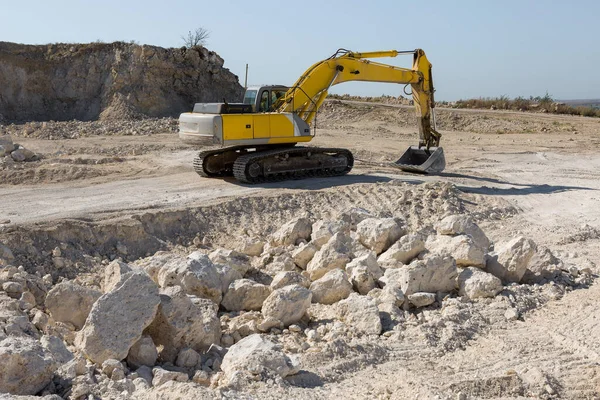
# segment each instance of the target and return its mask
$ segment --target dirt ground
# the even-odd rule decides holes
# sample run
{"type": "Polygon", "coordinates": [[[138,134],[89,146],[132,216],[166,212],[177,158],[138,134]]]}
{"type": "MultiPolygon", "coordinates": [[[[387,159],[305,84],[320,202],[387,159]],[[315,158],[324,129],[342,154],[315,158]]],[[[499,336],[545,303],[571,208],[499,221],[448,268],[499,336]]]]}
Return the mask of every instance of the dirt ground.
{"type": "MultiPolygon", "coordinates": [[[[330,217],[350,206],[381,208],[396,202],[401,193],[428,182],[450,182],[459,190],[461,201],[492,241],[524,234],[571,265],[589,266],[596,275],[600,269],[600,188],[600,119],[497,111],[438,110],[438,122],[448,166],[442,175],[426,176],[408,174],[389,166],[408,146],[417,142],[411,109],[400,106],[373,105],[356,102],[329,102],[319,117],[317,135],[311,145],[345,147],[353,151],[357,160],[353,171],[345,177],[311,179],[254,186],[240,184],[230,179],[203,179],[193,172],[191,165],[196,150],[181,144],[174,133],[127,136],[82,136],[76,139],[38,139],[34,134],[13,139],[43,156],[43,160],[0,168],[0,238],[19,232],[40,244],[39,234],[80,222],[90,226],[124,226],[132,217],[156,220],[156,226],[170,226],[190,212],[203,212],[209,228],[202,232],[211,241],[225,246],[231,232],[268,230],[287,217],[304,212],[330,217]]],[[[523,398],[532,397],[519,388],[526,377],[542,382],[541,398],[600,398],[600,284],[596,281],[587,288],[569,291],[531,308],[517,320],[496,319],[493,313],[484,316],[486,329],[477,329],[462,346],[444,351],[415,339],[377,342],[384,354],[374,351],[352,368],[352,355],[314,368],[323,379],[284,388],[258,388],[257,398],[292,396],[299,398],[468,398],[523,398]]],[[[194,235],[189,227],[175,232],[170,246],[189,246],[194,235]]],[[[130,261],[158,249],[148,247],[129,254],[130,261]]],[[[155,398],[172,396],[164,388],[152,393],[155,398]]],[[[413,199],[426,209],[429,198],[413,199]]],[[[187,388],[175,393],[185,397],[187,388]]]]}

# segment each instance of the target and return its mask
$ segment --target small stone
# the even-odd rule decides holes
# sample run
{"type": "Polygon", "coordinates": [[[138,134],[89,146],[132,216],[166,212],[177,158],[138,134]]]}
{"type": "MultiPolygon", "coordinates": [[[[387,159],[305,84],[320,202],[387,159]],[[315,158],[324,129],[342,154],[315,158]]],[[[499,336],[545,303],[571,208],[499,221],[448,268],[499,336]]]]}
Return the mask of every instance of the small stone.
{"type": "Polygon", "coordinates": [[[519,319],[519,313],[516,309],[512,308],[508,308],[505,313],[504,315],[507,320],[510,321],[514,321],[519,319]]]}
{"type": "Polygon", "coordinates": [[[196,351],[190,348],[185,348],[180,351],[177,357],[176,362],[176,366],[184,368],[193,368],[198,362],[201,356],[196,351]]]}
{"type": "Polygon", "coordinates": [[[409,302],[413,305],[418,308],[425,307],[434,303],[436,299],[436,295],[433,293],[418,292],[407,296],[409,302]]]}
{"type": "Polygon", "coordinates": [[[196,371],[192,379],[193,382],[200,385],[205,386],[209,386],[210,384],[210,376],[207,371],[199,370],[197,371],[196,371]]]}

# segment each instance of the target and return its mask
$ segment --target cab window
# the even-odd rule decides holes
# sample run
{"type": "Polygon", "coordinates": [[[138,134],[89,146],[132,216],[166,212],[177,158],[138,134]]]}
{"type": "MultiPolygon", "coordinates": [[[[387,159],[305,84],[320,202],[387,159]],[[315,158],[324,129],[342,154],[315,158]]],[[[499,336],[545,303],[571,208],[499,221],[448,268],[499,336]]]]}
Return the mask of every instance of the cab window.
{"type": "Polygon", "coordinates": [[[269,111],[270,106],[269,99],[269,92],[268,90],[264,90],[261,94],[259,105],[259,112],[265,112],[269,111]]]}
{"type": "Polygon", "coordinates": [[[254,104],[256,98],[257,90],[247,90],[244,96],[243,103],[246,104],[254,104]]]}
{"type": "Polygon", "coordinates": [[[284,90],[272,90],[271,93],[271,103],[272,105],[275,104],[277,100],[281,97],[285,95],[286,91],[284,90]]]}

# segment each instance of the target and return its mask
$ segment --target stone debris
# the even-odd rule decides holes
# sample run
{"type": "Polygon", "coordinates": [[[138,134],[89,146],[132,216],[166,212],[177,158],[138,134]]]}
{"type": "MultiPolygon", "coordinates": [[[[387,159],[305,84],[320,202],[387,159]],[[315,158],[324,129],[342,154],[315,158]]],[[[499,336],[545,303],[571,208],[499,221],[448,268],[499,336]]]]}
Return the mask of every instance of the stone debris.
{"type": "Polygon", "coordinates": [[[387,269],[383,279],[386,284],[391,284],[398,285],[406,296],[418,292],[428,292],[432,293],[439,292],[450,293],[456,289],[458,273],[455,260],[449,256],[443,256],[433,255],[424,260],[415,260],[408,265],[397,269],[387,269]]]}
{"type": "Polygon", "coordinates": [[[324,244],[328,242],[331,237],[335,234],[341,231],[347,230],[349,228],[348,224],[343,221],[331,221],[319,220],[312,225],[311,243],[319,250],[324,244]]]}
{"type": "Polygon", "coordinates": [[[278,321],[286,327],[299,321],[305,315],[306,311],[311,304],[311,300],[313,295],[311,291],[299,285],[290,285],[273,291],[265,300],[261,310],[263,316],[267,319],[278,321]]]}
{"type": "Polygon", "coordinates": [[[414,234],[409,234],[402,237],[377,258],[377,262],[383,267],[388,268],[392,268],[408,264],[422,252],[425,250],[425,244],[420,235],[414,234]]]}
{"type": "Polygon", "coordinates": [[[159,367],[155,367],[152,371],[153,373],[152,386],[156,387],[164,384],[170,381],[185,382],[189,381],[189,377],[187,373],[176,371],[170,371],[159,367]]]}
{"type": "Polygon", "coordinates": [[[160,304],[155,318],[145,331],[152,339],[156,346],[160,346],[159,359],[164,362],[174,362],[181,349],[188,347],[198,351],[202,351],[208,349],[212,343],[218,343],[221,336],[221,329],[219,320],[213,304],[199,301],[195,302],[185,293],[181,287],[175,286],[163,290],[160,295],[160,304]]]}
{"type": "Polygon", "coordinates": [[[470,299],[485,298],[496,296],[503,288],[501,280],[493,275],[473,267],[468,267],[461,271],[458,277],[459,295],[466,296],[470,299]]]}
{"type": "Polygon", "coordinates": [[[9,393],[17,395],[33,395],[39,392],[50,383],[57,365],[51,353],[42,346],[39,342],[32,338],[27,336],[19,337],[9,336],[0,341],[0,393],[9,393]]]}
{"type": "Polygon", "coordinates": [[[310,286],[310,290],[312,293],[312,302],[317,303],[330,305],[348,297],[353,291],[353,287],[349,280],[345,271],[338,269],[334,269],[315,281],[310,286]]]}
{"type": "Polygon", "coordinates": [[[281,271],[274,276],[270,286],[272,290],[283,288],[283,287],[296,284],[308,288],[311,282],[308,278],[303,275],[293,271],[281,271]]]}
{"type": "Polygon", "coordinates": [[[488,249],[490,245],[490,241],[478,225],[473,222],[472,218],[466,215],[451,215],[444,218],[436,224],[437,232],[442,235],[458,235],[462,234],[470,236],[475,244],[484,250],[488,249]]]}
{"type": "Polygon", "coordinates": [[[209,299],[218,304],[222,301],[222,283],[218,268],[213,263],[207,255],[198,252],[194,252],[187,259],[174,258],[169,261],[158,271],[157,276],[158,285],[162,288],[166,288],[172,286],[181,286],[187,294],[209,299]]]}
{"type": "Polygon", "coordinates": [[[352,293],[346,299],[339,301],[336,305],[340,319],[356,333],[379,335],[382,330],[382,325],[376,301],[366,296],[362,296],[356,293],[352,293]]]}
{"type": "Polygon", "coordinates": [[[537,246],[532,240],[521,236],[513,239],[505,243],[498,244],[495,252],[488,257],[486,263],[486,271],[491,273],[505,282],[512,282],[516,283],[520,282],[527,270],[531,259],[537,251],[537,246]]]}
{"type": "Polygon", "coordinates": [[[217,249],[210,253],[208,256],[211,261],[216,264],[222,264],[227,265],[237,271],[243,277],[251,266],[249,257],[242,253],[232,250],[221,249],[217,249]]]}
{"type": "Polygon", "coordinates": [[[435,293],[418,292],[418,293],[409,294],[407,297],[409,303],[418,308],[428,306],[432,304],[436,301],[436,297],[435,293]]]}
{"type": "Polygon", "coordinates": [[[221,368],[230,382],[235,382],[241,379],[251,379],[267,375],[275,375],[283,378],[287,376],[296,374],[299,369],[286,354],[281,351],[280,347],[271,341],[259,334],[253,334],[241,340],[230,348],[223,360],[221,368]]]}
{"type": "Polygon", "coordinates": [[[306,269],[312,281],[319,279],[328,272],[335,269],[343,269],[347,263],[351,261],[350,253],[351,251],[351,238],[346,234],[341,232],[334,234],[324,246],[318,251],[317,251],[312,259],[308,264],[306,269]]]}
{"type": "Polygon", "coordinates": [[[407,232],[404,227],[398,224],[396,220],[392,218],[367,218],[358,223],[356,230],[362,244],[366,247],[374,251],[379,255],[386,250],[402,236],[407,232]]]}
{"type": "Polygon", "coordinates": [[[10,158],[13,162],[22,162],[38,160],[39,158],[35,153],[29,150],[18,144],[13,143],[13,141],[10,135],[4,135],[0,137],[0,157],[10,158]]]}
{"type": "Polygon", "coordinates": [[[45,302],[47,308],[53,320],[73,324],[77,330],[82,328],[94,304],[102,294],[99,291],[81,286],[73,282],[63,282],[54,286],[48,293],[45,302]]]}
{"type": "Polygon", "coordinates": [[[253,256],[257,257],[261,255],[265,246],[265,242],[257,238],[252,238],[244,235],[236,245],[238,251],[249,256],[253,256]]]}
{"type": "Polygon", "coordinates": [[[126,274],[132,271],[131,267],[126,263],[119,260],[115,260],[109,264],[106,268],[104,272],[104,278],[103,282],[102,287],[103,292],[106,293],[111,291],[121,284],[124,279],[126,274]]]}
{"type": "Polygon", "coordinates": [[[94,305],[82,329],[78,334],[76,340],[76,345],[88,358],[97,363],[101,363],[108,359],[122,360],[126,358],[130,348],[140,339],[145,328],[153,321],[160,302],[158,290],[155,284],[145,272],[135,272],[123,282],[121,286],[99,298],[94,305]]]}
{"type": "Polygon", "coordinates": [[[454,236],[431,236],[428,240],[426,245],[429,251],[436,254],[443,254],[451,256],[455,259],[457,265],[461,267],[473,266],[482,268],[485,264],[485,253],[484,249],[477,245],[471,237],[471,236],[461,234],[454,236]]]}
{"type": "Polygon", "coordinates": [[[155,365],[158,357],[158,354],[156,346],[150,336],[142,336],[130,349],[126,359],[128,365],[133,369],[137,369],[143,366],[151,367],[155,365]]]}
{"type": "Polygon", "coordinates": [[[240,279],[231,283],[221,303],[224,308],[230,311],[253,310],[260,310],[266,298],[270,295],[271,291],[270,287],[256,282],[249,279],[240,279]]]}
{"type": "Polygon", "coordinates": [[[306,244],[302,244],[295,250],[290,254],[295,264],[300,268],[304,270],[306,269],[309,262],[311,261],[315,254],[321,246],[318,246],[312,242],[306,244]]]}
{"type": "Polygon", "coordinates": [[[279,246],[296,245],[299,240],[309,241],[312,230],[312,224],[308,218],[298,218],[282,225],[271,237],[271,243],[275,246],[279,246]]]}

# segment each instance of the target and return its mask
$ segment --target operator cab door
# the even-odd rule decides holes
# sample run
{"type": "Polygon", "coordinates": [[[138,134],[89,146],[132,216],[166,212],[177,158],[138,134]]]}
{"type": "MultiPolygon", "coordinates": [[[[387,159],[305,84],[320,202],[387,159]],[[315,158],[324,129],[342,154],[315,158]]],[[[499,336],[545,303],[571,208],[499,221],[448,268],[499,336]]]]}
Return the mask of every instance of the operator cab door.
{"type": "Polygon", "coordinates": [[[254,114],[254,138],[270,138],[270,115],[265,113],[270,109],[270,91],[267,89],[265,89],[260,92],[258,99],[257,106],[257,114],[254,114]]]}

